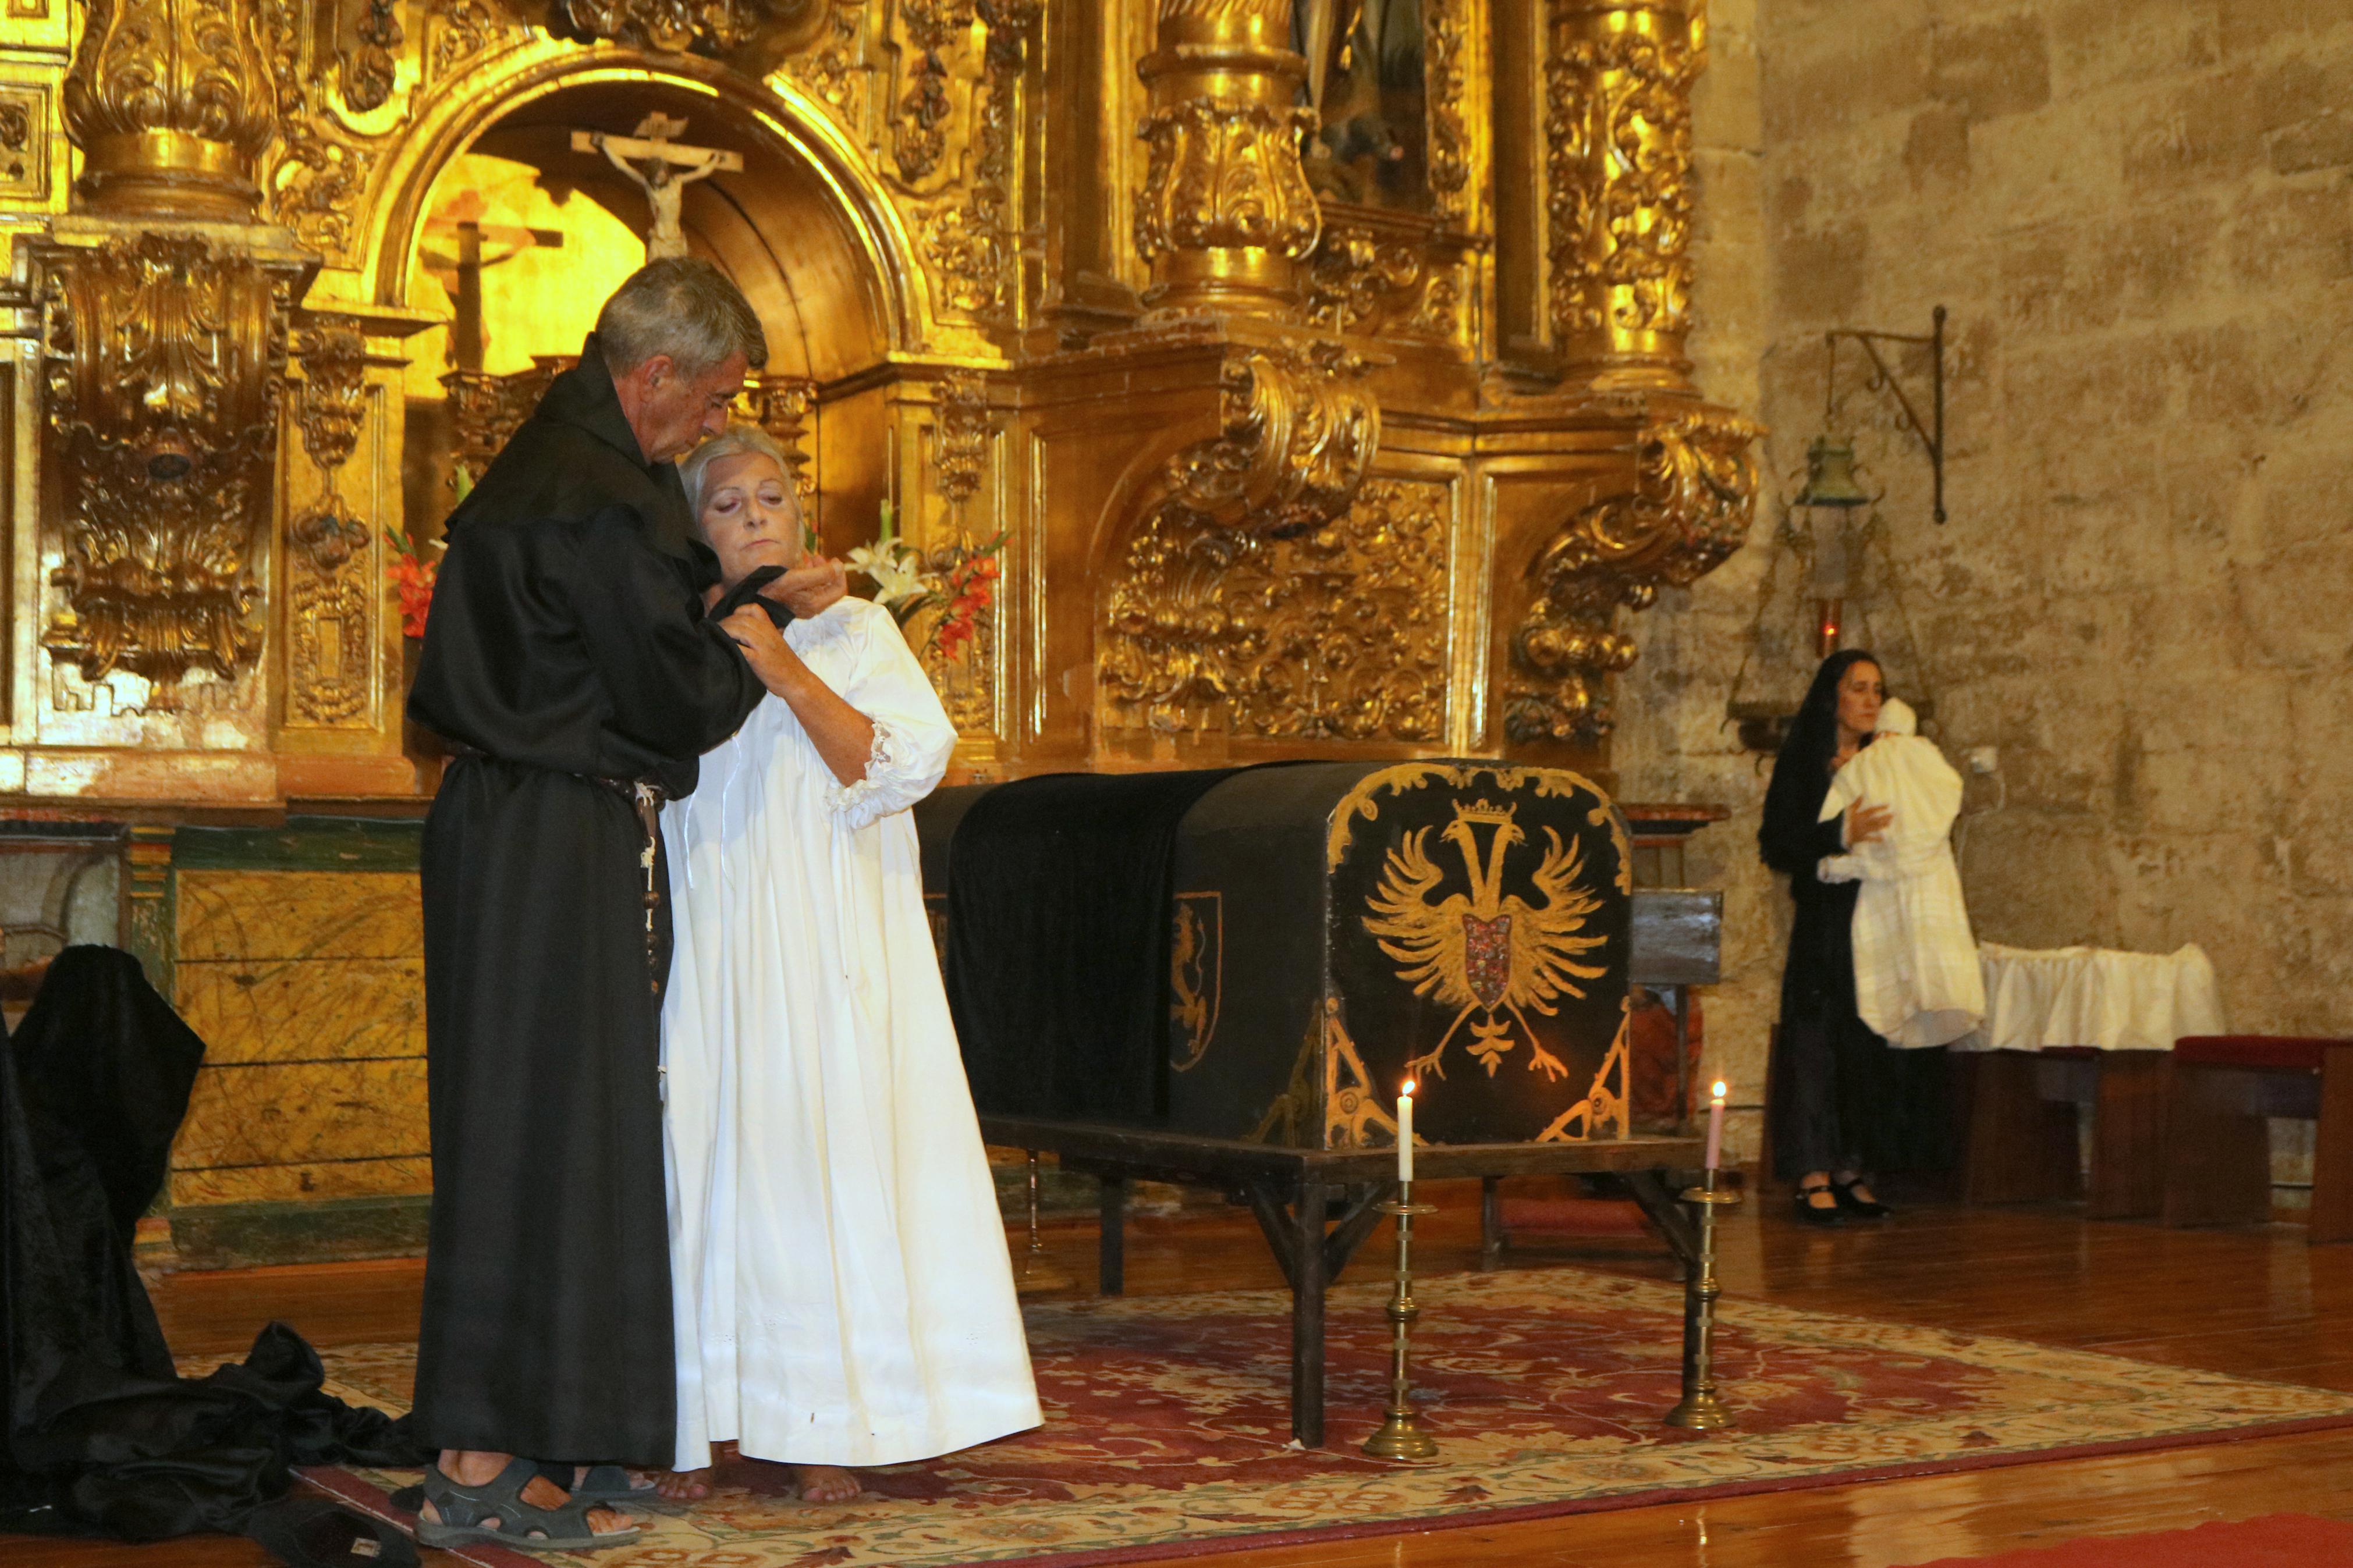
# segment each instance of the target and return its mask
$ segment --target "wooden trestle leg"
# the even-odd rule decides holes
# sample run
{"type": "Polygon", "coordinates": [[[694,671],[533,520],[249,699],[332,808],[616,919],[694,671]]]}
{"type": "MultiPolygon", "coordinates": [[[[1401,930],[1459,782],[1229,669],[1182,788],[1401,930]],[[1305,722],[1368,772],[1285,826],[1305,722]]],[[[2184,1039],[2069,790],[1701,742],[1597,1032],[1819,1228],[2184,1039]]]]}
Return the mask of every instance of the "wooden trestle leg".
{"type": "Polygon", "coordinates": [[[1328,1282],[1325,1246],[1325,1223],[1329,1188],[1322,1183],[1302,1182],[1297,1185],[1293,1202],[1292,1290],[1292,1405],[1293,1436],[1308,1449],[1322,1447],[1324,1435],[1324,1296],[1328,1282]]]}
{"type": "Polygon", "coordinates": [[[1250,1182],[1243,1190],[1293,1292],[1293,1352],[1292,1381],[1293,1436],[1309,1448],[1320,1447],[1324,1439],[1325,1291],[1384,1216],[1377,1205],[1393,1191],[1388,1184],[1345,1186],[1305,1181],[1295,1183],[1262,1179],[1250,1182]],[[1346,1201],[1339,1218],[1327,1226],[1334,1200],[1345,1194],[1346,1201]]]}
{"type": "Polygon", "coordinates": [[[1099,1200],[1100,1226],[1099,1250],[1099,1291],[1106,1297],[1116,1297],[1124,1293],[1124,1210],[1127,1184],[1125,1177],[1105,1174],[1100,1177],[1099,1200]]]}

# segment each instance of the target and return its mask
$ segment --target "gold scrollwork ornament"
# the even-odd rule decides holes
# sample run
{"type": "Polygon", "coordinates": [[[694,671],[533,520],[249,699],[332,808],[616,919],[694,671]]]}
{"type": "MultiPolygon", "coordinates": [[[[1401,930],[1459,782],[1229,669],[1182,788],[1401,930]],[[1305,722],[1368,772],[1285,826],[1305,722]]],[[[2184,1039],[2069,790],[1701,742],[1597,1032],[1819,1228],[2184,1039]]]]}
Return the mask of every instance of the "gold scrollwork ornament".
{"type": "Polygon", "coordinates": [[[322,495],[289,525],[289,709],[293,721],[326,727],[364,724],[370,692],[375,603],[370,531],[348,513],[340,495],[338,475],[356,449],[365,414],[366,338],[358,322],[347,316],[320,315],[308,331],[300,357],[304,377],[294,410],[305,449],[322,475],[322,495]]]}
{"type": "Polygon", "coordinates": [[[828,20],[828,0],[565,0],[564,14],[575,29],[589,37],[665,53],[728,53],[756,41],[777,50],[791,50],[814,41],[828,20]]]}
{"type": "Polygon", "coordinates": [[[1424,0],[1424,78],[1428,106],[1427,179],[1439,212],[1449,218],[1461,219],[1471,162],[1470,138],[1465,122],[1466,74],[1462,60],[1466,26],[1462,12],[1465,0],[1424,0]]]}
{"type": "Polygon", "coordinates": [[[1106,649],[1101,671],[1111,724],[1165,731],[1217,729],[1252,738],[1424,742],[1439,737],[1445,709],[1445,583],[1449,512],[1444,485],[1376,479],[1366,482],[1348,512],[1320,529],[1282,540],[1217,526],[1179,508],[1165,506],[1149,518],[1132,544],[1108,604],[1106,649]]]}
{"type": "Polygon", "coordinates": [[[1420,247],[1407,241],[1384,241],[1366,230],[1335,226],[1325,228],[1307,278],[1306,311],[1310,322],[1332,331],[1371,331],[1398,313],[1411,314],[1430,268],[1420,247]]]}
{"type": "Polygon", "coordinates": [[[1588,504],[1540,553],[1529,568],[1534,598],[1511,643],[1516,679],[1505,703],[1505,732],[1515,742],[1599,739],[1613,724],[1605,689],[1607,678],[1631,666],[1637,652],[1633,640],[1614,628],[1617,610],[1649,606],[1662,585],[1687,585],[1725,561],[1744,542],[1753,517],[1757,474],[1748,448],[1761,427],[1721,409],[1699,407],[1652,426],[1642,434],[1632,487],[1588,504]]]}
{"type": "Polygon", "coordinates": [[[205,239],[149,233],[132,245],[47,252],[45,290],[49,418],[58,447],[64,510],[64,560],[52,579],[67,598],[44,632],[44,646],[94,684],[119,668],[169,688],[194,669],[231,679],[249,666],[262,640],[251,574],[253,536],[270,507],[293,269],[214,249],[205,239]]]}
{"type": "Polygon", "coordinates": [[[1271,347],[1226,360],[1220,378],[1221,432],[1217,437],[1190,446],[1170,461],[1168,492],[1173,503],[1220,527],[1243,528],[1278,537],[1318,528],[1346,511],[1379,444],[1380,407],[1364,380],[1369,362],[1328,340],[1307,348],[1271,347]]]}
{"type": "Polygon", "coordinates": [[[993,432],[986,384],[977,375],[957,374],[941,383],[936,396],[934,424],[934,455],[935,480],[941,494],[958,510],[978,490],[986,476],[989,444],[993,432]]]}
{"type": "Polygon", "coordinates": [[[941,277],[948,306],[985,319],[1001,316],[1007,304],[1013,248],[1008,217],[1015,176],[1018,115],[1031,36],[1042,12],[1042,0],[976,0],[974,14],[986,28],[984,77],[974,97],[975,154],[966,188],[959,199],[944,202],[925,219],[923,251],[941,277]]]}

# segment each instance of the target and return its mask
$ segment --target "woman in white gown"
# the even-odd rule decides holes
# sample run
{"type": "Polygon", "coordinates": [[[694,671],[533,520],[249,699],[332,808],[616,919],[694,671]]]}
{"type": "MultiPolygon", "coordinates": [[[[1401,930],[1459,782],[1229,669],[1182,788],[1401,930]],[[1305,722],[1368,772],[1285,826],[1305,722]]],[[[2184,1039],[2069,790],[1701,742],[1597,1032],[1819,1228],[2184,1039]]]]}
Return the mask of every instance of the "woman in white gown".
{"type": "MultiPolygon", "coordinates": [[[[677,1475],[663,1486],[676,1499],[706,1495],[712,1446],[733,1439],[744,1456],[797,1465],[803,1497],[839,1501],[858,1490],[841,1469],[923,1459],[1035,1426],[1040,1419],[998,1211],[923,906],[916,833],[907,809],[938,784],[956,735],[888,611],[848,597],[784,629],[785,653],[754,659],[770,692],[736,735],[703,758],[698,790],[662,813],[676,943],[662,1021],[678,1384],[677,1475]]],[[[800,552],[801,514],[782,454],[762,431],[737,426],[695,452],[681,469],[700,525],[731,584],[759,566],[791,564],[800,552]]]]}

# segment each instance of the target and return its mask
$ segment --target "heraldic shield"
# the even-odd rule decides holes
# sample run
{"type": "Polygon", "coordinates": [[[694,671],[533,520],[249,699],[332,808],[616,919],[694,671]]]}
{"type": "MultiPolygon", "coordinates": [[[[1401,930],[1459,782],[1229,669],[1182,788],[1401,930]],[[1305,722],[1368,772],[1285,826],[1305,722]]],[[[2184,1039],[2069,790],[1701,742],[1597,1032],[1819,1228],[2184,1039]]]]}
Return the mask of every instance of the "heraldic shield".
{"type": "Polygon", "coordinates": [[[1386,1099],[1408,1078],[1416,1082],[1416,1131],[1430,1142],[1551,1141],[1626,1136],[1628,967],[1633,867],[1627,827],[1612,803],[1593,784],[1567,770],[1463,762],[1398,764],[1363,779],[1335,810],[1329,830],[1329,949],[1335,1017],[1367,1079],[1386,1099]]]}
{"type": "Polygon", "coordinates": [[[915,809],[934,931],[965,931],[949,974],[968,1076],[983,1112],[1122,1124],[1298,1147],[1379,1148],[1394,1142],[1394,1097],[1407,1076],[1419,1079],[1417,1133],[1432,1143],[1609,1139],[1627,1134],[1627,1001],[1633,854],[1622,816],[1594,784],[1569,771],[1476,760],[1293,763],[1103,781],[1078,776],[943,789],[915,809]],[[1155,828],[1125,808],[1090,811],[1094,794],[1143,791],[1176,816],[1155,828]],[[1132,900],[1165,900],[1166,941],[1139,942],[1132,900]],[[984,1005],[995,995],[1015,1017],[1002,1023],[984,1005]]]}

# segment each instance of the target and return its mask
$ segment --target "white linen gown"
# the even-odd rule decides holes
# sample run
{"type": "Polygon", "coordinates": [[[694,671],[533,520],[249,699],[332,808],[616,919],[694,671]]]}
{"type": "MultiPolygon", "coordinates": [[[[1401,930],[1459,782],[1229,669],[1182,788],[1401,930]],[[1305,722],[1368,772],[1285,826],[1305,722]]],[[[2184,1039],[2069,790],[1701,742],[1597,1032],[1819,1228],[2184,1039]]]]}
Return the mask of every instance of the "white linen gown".
{"type": "Polygon", "coordinates": [[[703,758],[699,789],[662,812],[676,941],[662,1026],[678,1394],[677,1468],[704,1468],[714,1442],[736,1438],[746,1455],[776,1461],[869,1467],[930,1458],[1032,1426],[1041,1421],[997,1203],[923,905],[916,832],[906,809],[938,784],[956,735],[887,610],[854,597],[786,628],[786,639],[823,681],[876,724],[874,754],[860,783],[840,786],[786,703],[770,695],[734,737],[703,758]]]}
{"type": "Polygon", "coordinates": [[[1823,858],[1817,872],[1826,883],[1862,879],[1851,927],[1858,1014],[1866,1026],[1898,1047],[1917,1048],[1947,1045],[1975,1031],[1986,1012],[1985,989],[1949,837],[1962,798],[1962,781],[1933,742],[1916,735],[1916,721],[1908,706],[1892,698],[1882,706],[1878,737],[1835,774],[1819,819],[1826,822],[1861,800],[1894,809],[1884,835],[1845,855],[1823,858]]]}

